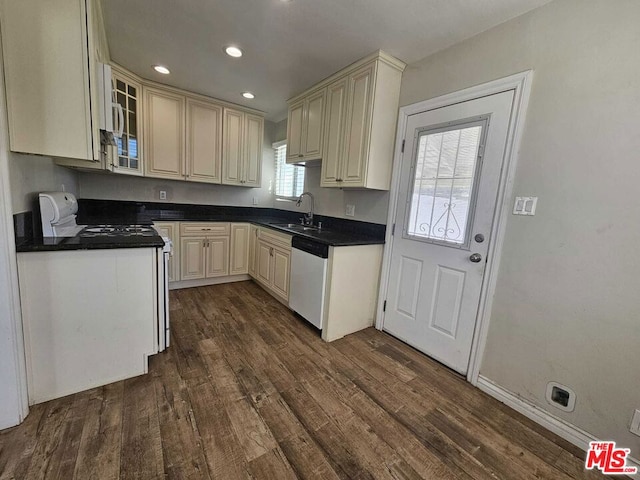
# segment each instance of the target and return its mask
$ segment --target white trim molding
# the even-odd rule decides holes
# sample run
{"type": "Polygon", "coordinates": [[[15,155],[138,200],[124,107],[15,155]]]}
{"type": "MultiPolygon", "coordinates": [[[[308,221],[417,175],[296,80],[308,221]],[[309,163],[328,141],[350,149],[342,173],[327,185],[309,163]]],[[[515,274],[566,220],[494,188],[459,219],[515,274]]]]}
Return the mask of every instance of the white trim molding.
{"type": "MultiPolygon", "coordinates": [[[[505,389],[484,376],[479,374],[476,385],[479,389],[538,424],[586,452],[589,447],[589,442],[602,440],[564,420],[561,419],[517,395],[505,389]]],[[[627,457],[627,465],[637,467],[640,473],[640,461],[632,457],[627,457]]]]}
{"type": "MultiPolygon", "coordinates": [[[[467,380],[476,386],[487,337],[493,297],[495,292],[501,252],[506,229],[506,223],[510,210],[510,201],[518,154],[531,87],[533,70],[519,73],[456,92],[406,106],[400,108],[394,156],[387,226],[393,225],[396,221],[396,216],[402,158],[402,147],[409,116],[444,107],[507,91],[513,91],[514,95],[501,175],[488,253],[488,261],[483,282],[467,374],[467,380]]],[[[393,243],[392,228],[387,228],[376,316],[376,328],[382,331],[384,322],[384,305],[387,295],[393,243]]]]}

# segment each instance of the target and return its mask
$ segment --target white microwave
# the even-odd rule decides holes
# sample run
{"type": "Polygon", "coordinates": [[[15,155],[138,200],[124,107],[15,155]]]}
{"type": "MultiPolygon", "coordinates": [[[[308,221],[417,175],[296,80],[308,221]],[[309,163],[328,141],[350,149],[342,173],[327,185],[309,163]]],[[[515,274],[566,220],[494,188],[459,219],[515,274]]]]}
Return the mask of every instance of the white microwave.
{"type": "Polygon", "coordinates": [[[105,133],[109,144],[115,145],[114,137],[121,138],[124,130],[124,115],[122,107],[116,100],[115,95],[115,89],[113,83],[112,70],[110,65],[99,63],[98,68],[99,117],[99,129],[105,133]]]}

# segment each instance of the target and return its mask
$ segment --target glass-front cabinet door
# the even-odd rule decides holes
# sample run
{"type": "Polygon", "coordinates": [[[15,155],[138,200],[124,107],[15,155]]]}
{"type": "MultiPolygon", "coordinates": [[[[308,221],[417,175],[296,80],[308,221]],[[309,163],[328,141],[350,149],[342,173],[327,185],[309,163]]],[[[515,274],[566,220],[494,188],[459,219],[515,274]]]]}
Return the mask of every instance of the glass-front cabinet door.
{"type": "Polygon", "coordinates": [[[116,137],[116,146],[113,150],[111,162],[113,172],[128,174],[143,174],[141,132],[142,134],[141,115],[142,110],[140,103],[142,96],[142,86],[132,78],[114,67],[112,71],[114,88],[115,100],[122,108],[123,118],[122,133],[121,137],[116,137]]]}

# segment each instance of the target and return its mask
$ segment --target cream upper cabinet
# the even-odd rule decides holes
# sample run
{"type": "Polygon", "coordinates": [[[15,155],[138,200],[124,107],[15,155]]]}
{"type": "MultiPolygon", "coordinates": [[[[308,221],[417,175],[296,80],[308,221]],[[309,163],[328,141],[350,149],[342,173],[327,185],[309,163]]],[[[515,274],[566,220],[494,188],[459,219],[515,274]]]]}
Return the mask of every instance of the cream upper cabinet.
{"type": "Polygon", "coordinates": [[[325,109],[327,90],[323,88],[308,95],[289,106],[287,141],[287,163],[297,163],[321,159],[323,155],[324,141],[325,109]]]}
{"type": "Polygon", "coordinates": [[[264,121],[263,117],[229,108],[224,108],[222,163],[222,184],[250,187],[259,187],[261,183],[261,173],[264,121]]]}
{"type": "Polygon", "coordinates": [[[245,274],[249,273],[250,250],[250,246],[252,243],[250,240],[250,224],[246,223],[233,223],[231,226],[231,244],[230,261],[229,274],[232,275],[245,274]]]}
{"type": "Polygon", "coordinates": [[[179,179],[184,178],[185,140],[185,97],[162,89],[144,87],[145,133],[144,139],[146,164],[146,176],[153,177],[179,179]]]}
{"type": "Polygon", "coordinates": [[[325,153],[322,161],[321,178],[322,185],[337,183],[341,177],[343,152],[344,134],[346,122],[347,91],[348,78],[343,78],[329,85],[327,91],[327,107],[325,135],[325,153]]]}
{"type": "Polygon", "coordinates": [[[244,125],[243,171],[244,180],[242,186],[253,187],[261,187],[261,182],[262,152],[263,147],[264,127],[264,118],[250,114],[245,114],[244,125]]]}
{"type": "Polygon", "coordinates": [[[222,140],[223,106],[190,98],[186,99],[186,180],[211,183],[221,183],[222,140]]]}
{"type": "Polygon", "coordinates": [[[241,185],[242,179],[243,145],[244,113],[230,108],[224,108],[223,136],[223,148],[222,183],[230,185],[241,185]]]}
{"type": "Polygon", "coordinates": [[[321,187],[350,187],[389,190],[390,184],[396,121],[397,120],[401,77],[405,64],[381,52],[372,59],[349,69],[342,78],[337,79],[328,86],[328,104],[325,127],[326,131],[324,148],[326,153],[322,163],[321,180],[321,187]]]}
{"type": "Polygon", "coordinates": [[[0,5],[0,18],[8,116],[10,147],[12,151],[83,160],[89,169],[100,160],[100,138],[98,128],[98,97],[96,88],[98,52],[94,8],[100,8],[91,0],[59,0],[55,1],[29,0],[1,0],[0,5]]]}
{"type": "Polygon", "coordinates": [[[143,175],[142,142],[142,113],[141,109],[142,101],[142,86],[140,82],[117,67],[113,67],[112,72],[115,99],[122,109],[124,122],[123,129],[123,134],[121,138],[116,138],[116,146],[112,148],[108,157],[109,163],[106,168],[115,173],[135,175],[143,175]]]}

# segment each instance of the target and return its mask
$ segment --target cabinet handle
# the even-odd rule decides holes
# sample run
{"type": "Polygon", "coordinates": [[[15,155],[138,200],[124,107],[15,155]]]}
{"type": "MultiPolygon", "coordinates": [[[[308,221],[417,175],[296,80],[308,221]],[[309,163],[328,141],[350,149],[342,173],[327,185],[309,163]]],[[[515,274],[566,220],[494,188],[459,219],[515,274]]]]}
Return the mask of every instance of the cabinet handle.
{"type": "Polygon", "coordinates": [[[298,156],[299,158],[303,158],[305,156],[303,154],[299,154],[298,156]]]}
{"type": "Polygon", "coordinates": [[[270,247],[270,256],[273,256],[273,247],[270,247]]]}

